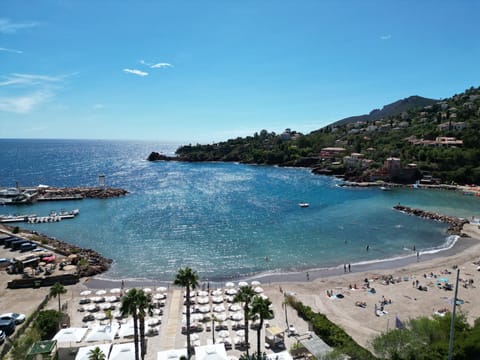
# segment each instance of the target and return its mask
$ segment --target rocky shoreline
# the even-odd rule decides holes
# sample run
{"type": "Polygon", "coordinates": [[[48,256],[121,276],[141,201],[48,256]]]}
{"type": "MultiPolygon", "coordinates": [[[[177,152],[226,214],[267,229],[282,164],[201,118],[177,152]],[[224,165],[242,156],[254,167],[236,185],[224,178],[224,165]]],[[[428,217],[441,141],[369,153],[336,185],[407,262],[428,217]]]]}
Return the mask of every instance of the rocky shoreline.
{"type": "Polygon", "coordinates": [[[415,216],[433,220],[449,224],[448,233],[452,235],[462,235],[462,227],[466,224],[470,222],[466,219],[450,216],[440,214],[426,211],[405,206],[399,204],[393,207],[393,208],[404,213],[415,216]]]}
{"type": "Polygon", "coordinates": [[[9,232],[22,237],[26,238],[31,241],[35,242],[40,246],[59,254],[69,258],[72,265],[76,265],[78,269],[78,277],[91,277],[108,271],[113,261],[113,260],[104,257],[94,250],[81,248],[75,245],[70,244],[66,242],[37,232],[24,229],[18,229],[18,232],[15,231],[16,227],[5,225],[1,225],[0,229],[3,228],[9,232]]]}

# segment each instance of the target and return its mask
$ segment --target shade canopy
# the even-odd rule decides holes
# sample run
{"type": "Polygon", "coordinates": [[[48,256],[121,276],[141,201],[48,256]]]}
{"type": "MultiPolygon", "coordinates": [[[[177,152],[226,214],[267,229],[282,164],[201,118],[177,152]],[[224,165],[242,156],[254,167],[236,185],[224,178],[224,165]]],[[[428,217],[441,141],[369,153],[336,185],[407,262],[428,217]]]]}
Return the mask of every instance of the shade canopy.
{"type": "Polygon", "coordinates": [[[88,329],[86,328],[64,328],[66,329],[62,329],[54,336],[53,340],[55,340],[59,343],[76,342],[80,342],[86,333],[88,329]]]}
{"type": "Polygon", "coordinates": [[[134,342],[130,342],[132,343],[114,344],[112,347],[110,355],[107,360],[130,360],[135,358],[135,346],[134,342]]]}
{"type": "Polygon", "coordinates": [[[158,352],[157,353],[157,360],[179,360],[181,356],[187,357],[187,352],[186,348],[184,349],[176,349],[158,352]]]}
{"type": "Polygon", "coordinates": [[[90,351],[95,349],[95,348],[99,347],[103,354],[104,352],[106,359],[109,353],[111,344],[101,344],[99,345],[95,345],[84,347],[79,348],[78,352],[75,358],[75,360],[89,360],[90,355],[90,351]]]}
{"type": "Polygon", "coordinates": [[[199,346],[195,347],[195,360],[229,360],[223,343],[220,344],[209,345],[203,346],[199,346]]]}

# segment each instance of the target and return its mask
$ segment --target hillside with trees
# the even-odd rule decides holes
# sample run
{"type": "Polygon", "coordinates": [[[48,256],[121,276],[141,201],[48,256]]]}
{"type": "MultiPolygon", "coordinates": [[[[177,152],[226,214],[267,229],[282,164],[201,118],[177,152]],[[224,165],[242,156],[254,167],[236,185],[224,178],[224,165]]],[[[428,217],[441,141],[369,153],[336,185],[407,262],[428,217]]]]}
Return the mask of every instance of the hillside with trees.
{"type": "Polygon", "coordinates": [[[310,167],[316,173],[332,174],[343,176],[348,180],[363,181],[373,181],[382,180],[403,183],[409,183],[421,179],[432,182],[467,184],[480,183],[480,149],[477,145],[480,141],[480,88],[471,87],[463,93],[438,101],[416,97],[411,97],[386,106],[381,110],[375,111],[368,116],[359,118],[348,118],[307,134],[303,134],[289,129],[280,134],[263,130],[250,136],[207,145],[188,145],[180,147],[177,151],[177,161],[222,161],[287,166],[310,167]]]}

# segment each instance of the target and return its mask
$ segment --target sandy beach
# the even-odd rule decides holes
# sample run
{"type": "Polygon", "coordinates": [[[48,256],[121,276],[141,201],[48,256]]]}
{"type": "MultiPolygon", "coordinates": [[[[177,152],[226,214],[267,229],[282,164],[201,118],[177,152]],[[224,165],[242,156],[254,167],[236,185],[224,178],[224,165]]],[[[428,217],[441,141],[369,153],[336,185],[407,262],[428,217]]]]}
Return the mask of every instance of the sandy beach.
{"type": "MultiPolygon", "coordinates": [[[[467,314],[468,321],[472,323],[480,314],[480,303],[475,301],[478,291],[476,287],[480,280],[480,274],[474,262],[480,260],[480,230],[477,224],[466,224],[462,231],[466,236],[460,238],[452,249],[433,254],[421,254],[419,258],[414,254],[405,258],[370,264],[352,265],[351,272],[345,272],[343,266],[329,269],[308,270],[308,279],[306,272],[267,275],[256,279],[273,303],[275,317],[269,325],[287,328],[282,304],[285,293],[291,294],[317,311],[323,313],[331,320],[339,325],[361,345],[370,349],[370,343],[373,337],[395,327],[396,316],[402,321],[421,316],[432,316],[440,310],[451,310],[454,291],[442,289],[445,282],[455,284],[456,268],[460,269],[460,282],[458,296],[463,302],[459,309],[467,314]],[[375,313],[375,309],[380,309],[384,302],[383,313],[375,313]],[[357,303],[365,303],[365,307],[359,307],[357,303]],[[327,297],[327,292],[336,296],[327,297]]],[[[149,338],[149,351],[147,359],[156,359],[157,351],[185,347],[185,336],[181,334],[183,299],[183,289],[169,286],[166,291],[166,299],[158,328],[159,334],[149,338]]],[[[12,290],[5,287],[11,276],[2,271],[0,275],[1,284],[0,293],[2,311],[13,311],[31,314],[48,293],[49,288],[12,290]]],[[[104,290],[108,293],[110,289],[120,287],[120,282],[102,280],[94,278],[85,278],[75,285],[67,287],[68,292],[62,299],[71,318],[71,327],[89,326],[81,320],[86,313],[79,311],[82,291],[90,290],[93,296],[97,290],[104,290]]],[[[288,318],[300,334],[307,332],[307,324],[297,317],[293,310],[288,309],[288,318]]],[[[126,281],[125,288],[160,286],[159,282],[140,281],[126,281]]],[[[204,331],[199,334],[199,341],[203,346],[212,336],[211,332],[204,331]]],[[[47,307],[56,309],[58,305],[56,299],[49,301],[47,307]]],[[[251,343],[256,345],[256,332],[250,330],[251,343]]],[[[294,338],[286,338],[287,349],[294,342],[294,338]]],[[[238,356],[242,351],[230,349],[229,354],[238,356]]],[[[8,250],[0,248],[0,257],[6,257],[8,250]]],[[[229,337],[236,337],[235,332],[229,328],[229,337]]],[[[230,306],[225,300],[225,307],[230,306]]]]}

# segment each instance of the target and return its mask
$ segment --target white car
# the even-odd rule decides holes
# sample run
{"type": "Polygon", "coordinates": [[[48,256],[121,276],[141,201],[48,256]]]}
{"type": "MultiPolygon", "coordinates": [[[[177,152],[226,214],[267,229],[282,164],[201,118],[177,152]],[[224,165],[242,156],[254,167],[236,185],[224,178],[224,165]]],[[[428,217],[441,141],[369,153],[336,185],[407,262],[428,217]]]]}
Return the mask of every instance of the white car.
{"type": "Polygon", "coordinates": [[[14,320],[15,324],[19,324],[23,322],[26,318],[24,314],[21,314],[13,312],[11,313],[5,313],[0,315],[0,320],[10,320],[10,319],[14,320]]]}

